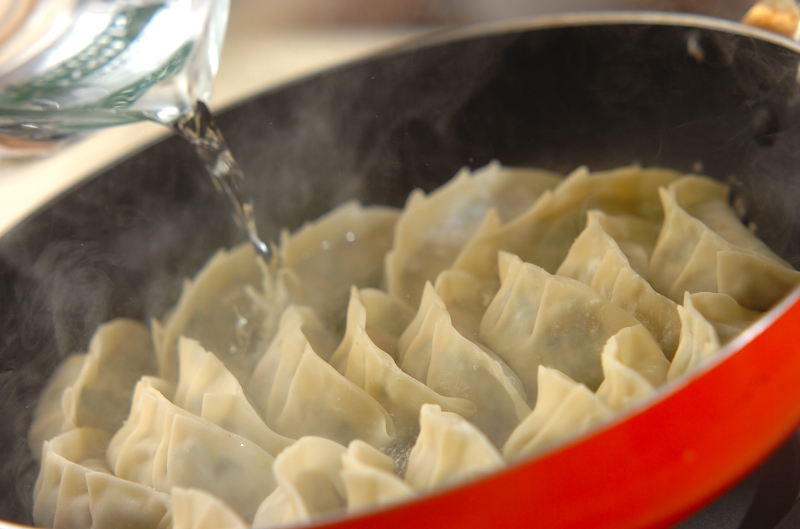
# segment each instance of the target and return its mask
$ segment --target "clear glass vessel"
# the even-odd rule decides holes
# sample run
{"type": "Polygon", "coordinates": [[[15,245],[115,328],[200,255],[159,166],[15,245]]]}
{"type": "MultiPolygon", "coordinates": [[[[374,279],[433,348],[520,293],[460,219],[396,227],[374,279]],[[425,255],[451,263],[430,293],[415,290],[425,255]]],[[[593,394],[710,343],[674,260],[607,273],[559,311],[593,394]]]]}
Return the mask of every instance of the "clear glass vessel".
{"type": "Polygon", "coordinates": [[[22,141],[54,142],[79,132],[148,119],[169,124],[190,113],[196,101],[207,99],[216,70],[229,12],[229,0],[0,0],[0,134],[22,141]]]}

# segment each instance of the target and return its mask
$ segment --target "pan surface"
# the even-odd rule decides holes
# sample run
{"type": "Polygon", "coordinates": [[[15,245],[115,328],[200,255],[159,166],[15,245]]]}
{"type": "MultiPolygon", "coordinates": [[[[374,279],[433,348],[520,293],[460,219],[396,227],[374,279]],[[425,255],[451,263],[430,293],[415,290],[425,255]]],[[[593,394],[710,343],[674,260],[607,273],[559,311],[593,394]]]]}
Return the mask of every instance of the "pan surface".
{"type": "MultiPolygon", "coordinates": [[[[434,189],[463,166],[479,167],[495,158],[507,165],[528,165],[566,172],[584,163],[596,171],[634,162],[702,172],[731,185],[734,202],[764,241],[795,266],[800,262],[800,184],[800,88],[798,84],[798,48],[790,41],[736,24],[689,16],[641,13],[570,16],[435,35],[415,45],[308,78],[259,97],[217,117],[233,152],[247,174],[262,236],[274,240],[281,226],[293,229],[348,199],[401,206],[412,188],[434,189]]],[[[745,476],[791,435],[800,418],[800,345],[794,336],[800,313],[796,290],[764,319],[729,346],[698,374],[668,386],[654,398],[612,422],[535,460],[521,462],[482,480],[439,492],[419,501],[349,519],[329,519],[333,527],[470,527],[539,525],[545,527],[663,527],[681,520],[745,476]]],[[[218,195],[187,146],[172,138],[134,156],[57,199],[0,239],[0,519],[30,524],[31,492],[38,468],[25,442],[33,408],[46,379],[64,356],[84,349],[96,325],[113,317],[158,318],[176,301],[183,278],[192,275],[216,248],[242,241],[223,196],[218,195]]]]}

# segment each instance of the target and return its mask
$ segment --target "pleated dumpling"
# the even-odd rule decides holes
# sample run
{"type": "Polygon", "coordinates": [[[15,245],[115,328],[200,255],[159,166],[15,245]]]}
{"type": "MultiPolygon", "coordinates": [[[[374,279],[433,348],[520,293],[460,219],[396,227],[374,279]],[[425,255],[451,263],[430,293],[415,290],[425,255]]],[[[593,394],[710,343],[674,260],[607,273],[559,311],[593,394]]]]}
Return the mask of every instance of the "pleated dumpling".
{"type": "Polygon", "coordinates": [[[415,314],[414,310],[406,304],[378,289],[369,288],[358,291],[366,311],[366,323],[365,330],[375,344],[390,355],[393,359],[398,360],[398,343],[401,335],[413,319],[415,314]]]}
{"type": "Polygon", "coordinates": [[[550,273],[554,273],[565,257],[572,242],[584,228],[586,210],[599,209],[612,214],[629,214],[659,221],[663,215],[658,199],[658,188],[667,184],[679,177],[679,173],[671,170],[633,166],[608,171],[589,174],[588,169],[581,167],[572,172],[553,191],[546,191],[528,210],[511,221],[488,233],[484,232],[468,241],[455,261],[454,268],[465,270],[482,279],[489,279],[496,275],[497,265],[497,253],[502,250],[519,255],[525,261],[538,265],[550,273]]]}
{"type": "Polygon", "coordinates": [[[552,275],[536,265],[522,262],[519,257],[502,252],[500,258],[501,287],[481,320],[480,340],[506,361],[521,380],[530,399],[536,392],[539,364],[554,368],[595,390],[603,379],[599,353],[609,338],[623,328],[639,324],[634,317],[608,301],[588,286],[569,278],[552,275]]]}
{"type": "Polygon", "coordinates": [[[346,453],[342,454],[342,466],[341,477],[346,493],[348,512],[395,503],[414,496],[414,491],[400,478],[394,474],[395,463],[391,458],[373,447],[359,440],[354,440],[349,445],[346,453]]]}
{"type": "Polygon", "coordinates": [[[499,284],[494,281],[479,279],[466,271],[455,269],[450,269],[442,272],[436,277],[435,289],[445,306],[455,329],[465,337],[474,342],[479,342],[478,336],[480,324],[482,317],[499,288],[499,284]]]}
{"type": "Polygon", "coordinates": [[[512,433],[503,448],[503,456],[508,460],[537,452],[569,438],[575,436],[610,416],[613,412],[602,400],[584,385],[579,383],[557,370],[543,366],[538,366],[538,393],[536,403],[532,413],[522,421],[512,433]]]}
{"type": "Polygon", "coordinates": [[[126,436],[121,429],[110,444],[118,444],[113,470],[116,476],[167,492],[174,486],[203,489],[220,497],[247,520],[251,520],[261,500],[275,488],[271,469],[274,458],[249,440],[227,431],[212,423],[192,414],[173,404],[152,387],[144,386],[137,396],[141,399],[135,425],[126,436]]]}
{"type": "Polygon", "coordinates": [[[441,394],[470,400],[477,408],[475,414],[468,417],[496,446],[500,447],[520,421],[531,412],[526,403],[527,395],[519,378],[503,360],[487,348],[474,343],[463,336],[449,323],[443,322],[436,325],[431,346],[431,358],[427,374],[427,385],[441,394]]]}
{"type": "Polygon", "coordinates": [[[213,351],[239,380],[244,380],[252,370],[255,361],[254,354],[260,341],[260,322],[263,315],[263,305],[258,298],[262,282],[262,273],[252,245],[245,243],[229,251],[219,250],[206,264],[191,281],[186,281],[180,298],[177,304],[164,320],[163,325],[153,320],[153,334],[159,366],[159,376],[173,383],[178,379],[178,358],[177,349],[179,336],[196,339],[208,350],[213,351]]]}
{"type": "Polygon", "coordinates": [[[62,426],[65,421],[65,415],[62,408],[62,395],[65,389],[73,384],[80,374],[87,355],[87,353],[70,355],[57,367],[39,398],[30,430],[28,436],[28,441],[32,452],[37,460],[41,459],[42,448],[43,442],[54,437],[62,432],[62,426]]]}
{"type": "Polygon", "coordinates": [[[157,369],[150,333],[141,323],[129,319],[119,318],[98,327],[90,341],[88,355],[75,382],[64,390],[62,404],[66,422],[73,427],[91,427],[113,432],[118,429],[129,412],[133,390],[139,378],[144,375],[154,374],[157,369]]]}
{"type": "Polygon", "coordinates": [[[649,263],[662,227],[662,219],[644,218],[626,214],[613,215],[599,210],[592,210],[587,212],[587,225],[592,217],[601,225],[604,231],[614,239],[627,258],[631,266],[638,274],[647,280],[649,271],[649,263]]]}
{"type": "Polygon", "coordinates": [[[398,340],[398,363],[404,371],[423,383],[427,382],[427,373],[430,362],[431,348],[433,341],[433,334],[438,323],[451,323],[450,316],[444,303],[429,282],[425,286],[419,308],[413,319],[398,340]]]}
{"type": "Polygon", "coordinates": [[[673,380],[694,370],[717,353],[721,346],[719,338],[713,325],[705,319],[701,313],[693,306],[691,295],[687,292],[685,296],[683,306],[678,307],[682,325],[679,345],[667,375],[667,380],[673,380]]]}
{"type": "Polygon", "coordinates": [[[123,527],[139,529],[171,529],[172,525],[172,502],[168,495],[139,484],[123,480],[102,472],[90,472],[85,475],[93,529],[112,527],[123,527]]]}
{"type": "Polygon", "coordinates": [[[409,455],[408,464],[405,475],[406,482],[415,490],[424,491],[480,475],[500,468],[503,464],[502,458],[490,441],[474,426],[459,415],[442,411],[437,405],[426,405],[421,408],[420,418],[421,430],[416,442],[409,455]]]}
{"type": "Polygon", "coordinates": [[[675,302],[656,292],[631,266],[627,256],[622,251],[615,240],[605,231],[598,215],[592,215],[598,211],[588,212],[586,227],[575,240],[566,257],[558,269],[557,274],[577,280],[589,286],[610,301],[630,314],[642,323],[653,335],[666,355],[671,358],[677,348],[680,331],[680,323],[675,302]]]}
{"type": "Polygon", "coordinates": [[[275,461],[274,471],[277,488],[260,504],[253,521],[254,527],[290,524],[297,524],[308,521],[314,516],[344,509],[347,505],[345,485],[342,480],[341,473],[343,467],[342,456],[347,452],[345,447],[328,439],[311,436],[302,438],[278,455],[275,461]]]}
{"type": "Polygon", "coordinates": [[[745,308],[761,311],[767,310],[800,281],[800,273],[778,257],[746,228],[727,204],[727,188],[707,178],[687,176],[660,192],[665,214],[664,225],[651,259],[649,277],[654,289],[680,303],[685,293],[710,292],[729,295],[745,308]]]}
{"type": "Polygon", "coordinates": [[[132,527],[143,529],[165,529],[169,528],[171,503],[169,496],[144,486],[117,478],[110,473],[104,462],[104,451],[109,438],[106,431],[89,428],[76,428],[45,443],[41,471],[34,488],[34,521],[38,526],[69,529],[73,528],[132,527]]]}
{"type": "Polygon", "coordinates": [[[253,373],[247,387],[261,411],[268,426],[283,436],[296,439],[309,434],[329,438],[345,445],[357,437],[379,448],[393,443],[395,428],[392,418],[382,406],[361,388],[349,380],[316,354],[304,333],[298,319],[287,312],[275,337],[253,373]]]}
{"type": "Polygon", "coordinates": [[[671,365],[658,346],[653,337],[642,324],[624,328],[609,338],[603,349],[603,353],[607,353],[624,365],[637,372],[649,382],[655,389],[661,386],[667,381],[667,374],[671,365]]]}
{"type": "Polygon", "coordinates": [[[694,308],[703,315],[706,320],[711,323],[716,331],[721,344],[727,343],[735,338],[743,331],[758,320],[764,313],[747,309],[738,304],[735,299],[725,294],[706,292],[700,292],[689,295],[694,308]]]}
{"type": "Polygon", "coordinates": [[[251,526],[221,499],[214,495],[202,490],[179,487],[173,487],[171,491],[172,507],[172,529],[246,529],[251,526]]]}
{"type": "Polygon", "coordinates": [[[103,459],[109,436],[106,431],[88,428],[78,428],[57,436],[43,445],[41,467],[33,491],[34,504],[32,513],[35,524],[40,527],[89,527],[91,523],[86,482],[86,475],[93,467],[99,470],[105,470],[103,459]]]}
{"type": "Polygon", "coordinates": [[[419,432],[418,419],[421,407],[427,403],[436,404],[446,410],[468,417],[475,413],[476,405],[466,399],[441,395],[423,383],[407,374],[397,366],[389,354],[379,349],[372,341],[365,331],[366,311],[361,301],[358,289],[354,287],[351,291],[345,338],[331,361],[334,366],[351,381],[362,388],[388,411],[394,420],[398,438],[407,439],[419,432]]]}
{"type": "Polygon", "coordinates": [[[279,276],[285,283],[296,303],[311,306],[325,323],[338,323],[343,318],[351,285],[361,288],[381,286],[383,279],[383,257],[392,245],[392,235],[399,212],[394,208],[379,206],[362,207],[357,201],[350,201],[338,207],[315,221],[307,223],[295,233],[282,232],[278,255],[280,267],[279,276]]]}
{"type": "Polygon", "coordinates": [[[622,410],[649,396],[659,387],[665,383],[670,364],[648,331],[641,325],[621,329],[616,335],[611,337],[604,347],[601,356],[604,379],[595,394],[612,410],[622,410]]]}
{"type": "Polygon", "coordinates": [[[173,403],[194,414],[202,417],[232,433],[237,434],[253,442],[271,455],[276,455],[293,441],[273,432],[250,403],[237,379],[229,372],[221,361],[212,353],[204,350],[198,342],[182,337],[179,342],[180,372],[178,386],[174,394],[173,403]]]}
{"type": "Polygon", "coordinates": [[[450,267],[464,243],[470,238],[490,208],[495,208],[503,220],[508,221],[529,207],[544,191],[553,187],[560,181],[560,175],[546,171],[531,169],[506,169],[496,161],[472,173],[465,167],[451,180],[427,196],[418,188],[411,193],[396,226],[392,250],[386,256],[387,292],[413,307],[418,306],[425,282],[433,281],[441,271],[450,267]]]}

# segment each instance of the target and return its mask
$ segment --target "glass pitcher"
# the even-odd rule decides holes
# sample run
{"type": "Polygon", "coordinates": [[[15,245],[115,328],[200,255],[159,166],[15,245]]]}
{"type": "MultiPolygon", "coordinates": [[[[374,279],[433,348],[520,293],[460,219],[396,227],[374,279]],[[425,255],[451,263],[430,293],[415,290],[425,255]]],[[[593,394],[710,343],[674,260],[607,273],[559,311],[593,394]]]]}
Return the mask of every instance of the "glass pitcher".
{"type": "Polygon", "coordinates": [[[0,0],[0,138],[25,143],[53,143],[83,131],[144,120],[170,124],[191,112],[194,102],[208,98],[227,23],[230,0],[0,0]]]}

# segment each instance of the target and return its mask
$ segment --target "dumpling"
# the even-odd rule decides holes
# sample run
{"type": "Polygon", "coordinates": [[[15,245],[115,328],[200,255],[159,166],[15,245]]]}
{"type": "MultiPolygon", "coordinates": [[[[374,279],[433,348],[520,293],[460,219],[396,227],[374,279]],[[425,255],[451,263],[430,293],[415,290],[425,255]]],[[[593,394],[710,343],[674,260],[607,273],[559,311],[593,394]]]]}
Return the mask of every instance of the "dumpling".
{"type": "Polygon", "coordinates": [[[421,431],[413,448],[410,453],[404,480],[416,491],[425,491],[447,484],[467,479],[495,470],[503,465],[503,459],[489,440],[477,428],[457,414],[442,411],[437,405],[429,404],[422,407],[420,414],[421,431]]]}
{"type": "Polygon", "coordinates": [[[414,318],[415,313],[413,309],[401,301],[378,289],[369,288],[358,291],[366,311],[366,323],[365,330],[375,344],[390,355],[393,359],[398,360],[398,353],[397,349],[400,336],[414,318]]]}
{"type": "Polygon", "coordinates": [[[536,388],[539,364],[554,368],[595,390],[603,379],[599,353],[609,338],[623,328],[639,324],[635,318],[605,299],[589,287],[569,278],[552,275],[536,265],[522,262],[519,257],[503,252],[500,256],[502,286],[482,318],[479,337],[484,343],[504,360],[520,378],[529,397],[537,394],[536,388]]]}
{"type": "Polygon", "coordinates": [[[649,261],[655,247],[662,225],[661,219],[657,220],[642,218],[627,214],[614,215],[598,210],[587,211],[587,226],[591,219],[595,219],[602,226],[603,230],[614,239],[627,258],[630,265],[636,273],[646,279],[648,279],[649,261]]]}
{"type": "Polygon", "coordinates": [[[199,489],[192,489],[174,486],[171,490],[172,506],[172,529],[246,529],[251,526],[221,499],[209,493],[199,489]]]}
{"type": "Polygon", "coordinates": [[[259,507],[253,521],[253,526],[266,526],[305,522],[317,515],[344,509],[346,505],[346,492],[341,473],[343,467],[342,457],[346,452],[345,447],[325,438],[308,436],[302,438],[278,455],[275,461],[274,469],[275,479],[278,485],[274,492],[263,501],[259,507]]]}
{"type": "Polygon", "coordinates": [[[154,374],[157,368],[149,330],[137,321],[120,318],[99,326],[90,341],[88,354],[79,375],[73,384],[64,390],[62,403],[65,419],[71,427],[91,427],[113,432],[119,428],[129,411],[133,389],[138,379],[143,375],[154,374]]]}
{"type": "Polygon", "coordinates": [[[421,406],[427,403],[437,404],[444,409],[466,417],[472,416],[476,409],[475,404],[465,399],[444,396],[402,371],[388,354],[377,347],[368,336],[364,328],[366,312],[360,298],[358,291],[354,286],[351,292],[345,343],[349,342],[349,348],[339,350],[332,360],[332,364],[351,381],[362,388],[388,411],[394,420],[398,438],[407,439],[419,432],[418,418],[421,406]]]}
{"type": "Polygon", "coordinates": [[[359,438],[377,447],[387,446],[392,443],[395,435],[394,422],[385,409],[362,389],[345,377],[315,353],[296,319],[287,317],[251,376],[248,387],[269,426],[281,435],[291,438],[313,435],[329,438],[343,444],[359,438]]]}
{"type": "Polygon", "coordinates": [[[246,520],[251,520],[261,500],[274,490],[275,483],[271,470],[274,458],[249,441],[199,418],[189,415],[175,415],[170,431],[166,463],[166,473],[170,487],[175,486],[198,488],[211,492],[222,499],[246,520]]]}
{"type": "Polygon", "coordinates": [[[420,305],[414,318],[400,337],[398,344],[398,365],[407,373],[423,383],[427,382],[427,373],[430,362],[431,349],[435,327],[439,323],[450,323],[451,319],[446,307],[430,283],[426,283],[420,305]]]}
{"type": "Polygon", "coordinates": [[[369,445],[359,440],[355,440],[350,443],[346,453],[342,454],[342,466],[341,477],[346,493],[348,513],[372,507],[376,507],[400,501],[413,496],[415,492],[403,480],[394,474],[395,463],[391,458],[369,445]]]}
{"type": "Polygon", "coordinates": [[[478,334],[481,320],[487,308],[499,289],[499,284],[493,281],[482,280],[464,271],[456,269],[442,271],[437,277],[435,284],[435,290],[444,304],[450,316],[452,324],[463,336],[474,342],[478,342],[478,334]]]}
{"type": "Polygon", "coordinates": [[[220,393],[208,393],[204,395],[200,416],[230,432],[250,440],[271,455],[275,456],[295,441],[280,435],[272,431],[253,407],[242,392],[234,394],[220,393]]]}
{"type": "Polygon", "coordinates": [[[170,521],[170,500],[168,495],[156,491],[149,487],[121,479],[112,475],[106,464],[104,454],[110,436],[106,431],[90,428],[77,428],[46,442],[41,474],[34,491],[35,502],[34,517],[39,526],[62,528],[72,527],[101,529],[121,526],[145,529],[167,529],[170,521]],[[53,494],[57,490],[56,505],[52,504],[53,494]],[[59,479],[55,491],[53,481],[59,479]]]}
{"type": "Polygon", "coordinates": [[[165,319],[163,326],[154,321],[153,330],[159,367],[159,376],[173,383],[178,379],[178,339],[181,335],[198,340],[206,350],[214,351],[227,367],[239,380],[243,380],[252,370],[254,363],[253,352],[260,339],[258,322],[262,316],[262,305],[256,299],[256,294],[262,282],[262,275],[252,244],[245,243],[229,251],[220,250],[213,256],[191,281],[186,281],[180,298],[174,309],[165,319]]]}
{"type": "Polygon", "coordinates": [[[655,388],[662,386],[667,381],[667,374],[671,365],[658,346],[653,337],[642,324],[624,328],[611,337],[604,346],[602,354],[607,354],[625,366],[633,370],[642,376],[655,388]]]}
{"type": "Polygon", "coordinates": [[[460,334],[453,326],[443,322],[436,325],[433,337],[430,363],[427,374],[427,385],[443,395],[465,398],[478,406],[475,414],[468,417],[496,446],[500,447],[520,421],[531,412],[526,403],[527,396],[520,380],[507,364],[493,352],[470,341],[460,334]]]}
{"type": "Polygon", "coordinates": [[[179,361],[179,375],[178,384],[172,402],[191,413],[197,415],[201,413],[205,393],[223,393],[234,394],[243,392],[239,382],[216,356],[202,347],[199,342],[181,336],[178,347],[179,361]]]}
{"type": "Polygon", "coordinates": [[[692,371],[717,353],[720,348],[719,338],[714,328],[693,305],[691,295],[687,292],[684,299],[684,305],[677,307],[682,325],[679,345],[667,375],[667,380],[673,380],[692,371]]]}
{"type": "Polygon", "coordinates": [[[101,430],[78,427],[46,443],[41,471],[34,490],[34,521],[38,526],[59,529],[100,529],[123,526],[138,529],[167,529],[170,524],[170,512],[171,504],[169,496],[144,486],[120,479],[110,474],[103,461],[103,454],[109,434],[101,430]]]}
{"type": "Polygon", "coordinates": [[[577,435],[610,416],[613,412],[602,400],[584,385],[579,383],[557,370],[543,366],[538,366],[538,393],[535,407],[530,415],[517,426],[503,447],[503,455],[507,461],[542,450],[566,439],[577,435]]]}
{"type": "Polygon", "coordinates": [[[622,251],[614,239],[607,234],[601,225],[599,217],[589,212],[586,227],[572,244],[569,252],[559,268],[557,274],[577,280],[591,287],[601,295],[639,320],[653,335],[666,355],[671,358],[677,348],[680,326],[676,305],[673,301],[656,292],[645,279],[632,269],[626,255],[622,251]]]}
{"type": "Polygon", "coordinates": [[[380,286],[383,280],[383,257],[392,245],[392,235],[399,213],[397,209],[383,206],[361,206],[357,201],[350,201],[336,208],[316,221],[307,223],[295,233],[282,232],[278,256],[281,269],[279,273],[297,303],[311,306],[325,323],[338,324],[343,318],[351,285],[361,288],[380,286]]]}
{"type": "Polygon", "coordinates": [[[682,300],[685,292],[716,292],[729,295],[745,308],[761,311],[768,309],[800,281],[800,273],[772,253],[768,248],[743,226],[726,202],[727,189],[709,179],[698,177],[685,177],[667,189],[661,190],[661,197],[665,213],[664,225],[650,262],[650,281],[656,290],[678,302],[682,300]],[[689,211],[702,217],[696,219],[689,211]]]}
{"type": "Polygon", "coordinates": [[[230,432],[235,433],[253,442],[270,454],[275,455],[290,444],[292,440],[273,432],[266,424],[247,399],[238,381],[225,367],[213,353],[205,351],[198,342],[182,337],[179,343],[180,367],[179,383],[173,399],[174,404],[219,426],[230,432]]]}
{"type": "Polygon", "coordinates": [[[94,471],[87,473],[85,478],[87,486],[89,505],[92,521],[91,529],[104,529],[112,527],[123,527],[133,529],[169,529],[172,525],[172,502],[168,495],[145,486],[120,479],[109,474],[94,471]]]}
{"type": "Polygon", "coordinates": [[[546,190],[555,186],[560,180],[560,176],[546,171],[530,169],[506,169],[496,161],[472,173],[465,168],[450,181],[427,196],[418,188],[410,195],[395,228],[393,249],[386,255],[387,292],[415,308],[419,304],[424,284],[435,279],[442,270],[450,267],[462,246],[474,232],[489,209],[494,208],[507,221],[524,211],[546,190]]]}
{"type": "Polygon", "coordinates": [[[713,325],[722,345],[732,340],[761,317],[764,313],[744,308],[738,304],[735,299],[725,294],[706,292],[700,292],[689,295],[694,308],[703,315],[706,320],[713,325]]]}
{"type": "Polygon", "coordinates": [[[149,402],[152,400],[145,397],[145,393],[154,391],[169,399],[174,395],[174,386],[163,379],[155,377],[142,377],[137,384],[134,390],[131,407],[128,417],[121,428],[114,434],[110,441],[106,454],[106,458],[109,468],[115,469],[120,452],[128,437],[138,428],[143,406],[145,402],[149,402]]]}
{"type": "Polygon", "coordinates": [[[606,347],[601,354],[601,362],[603,369],[604,379],[596,393],[597,397],[612,410],[616,411],[625,409],[653,393],[655,389],[648,379],[643,376],[634,369],[624,364],[614,352],[618,351],[606,347]]]}
{"type": "Polygon", "coordinates": [[[538,265],[550,273],[554,273],[565,257],[572,242],[585,227],[585,212],[591,209],[599,209],[612,214],[629,214],[659,221],[663,215],[658,199],[658,189],[679,177],[679,172],[663,169],[645,169],[635,166],[590,174],[587,168],[581,167],[572,172],[553,191],[547,191],[524,213],[490,233],[483,233],[471,239],[463,248],[455,262],[454,267],[467,271],[482,279],[490,279],[496,275],[497,253],[502,250],[518,255],[525,261],[538,265]]]}
{"type": "Polygon", "coordinates": [[[40,460],[44,441],[52,438],[62,432],[62,426],[66,420],[61,404],[63,391],[74,383],[80,373],[88,354],[71,354],[58,366],[48,382],[38,401],[28,438],[30,448],[35,457],[40,460]]]}
{"type": "Polygon", "coordinates": [[[146,386],[138,393],[141,401],[137,425],[121,443],[113,470],[118,477],[153,487],[157,490],[167,492],[174,486],[204,489],[223,499],[245,519],[251,520],[259,503],[275,488],[271,470],[273,457],[250,441],[223,429],[174,405],[154,389],[146,386]]]}

